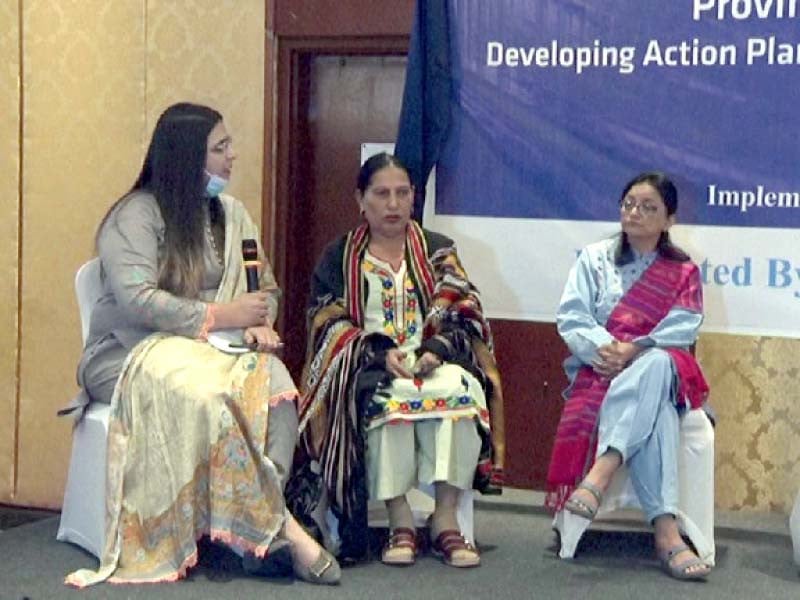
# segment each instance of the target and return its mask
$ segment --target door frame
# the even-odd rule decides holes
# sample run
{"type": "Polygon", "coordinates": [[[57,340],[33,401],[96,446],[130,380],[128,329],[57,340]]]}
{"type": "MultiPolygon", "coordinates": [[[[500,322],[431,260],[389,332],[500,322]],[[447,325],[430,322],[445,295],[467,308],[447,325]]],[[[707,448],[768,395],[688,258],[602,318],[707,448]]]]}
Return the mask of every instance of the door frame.
{"type": "Polygon", "coordinates": [[[409,36],[357,37],[344,36],[340,37],[309,37],[285,39],[276,38],[274,79],[271,86],[265,86],[265,99],[272,110],[271,126],[265,126],[265,149],[262,218],[263,237],[278,281],[284,281],[291,272],[292,254],[289,249],[303,244],[302,227],[303,215],[298,208],[299,204],[291,200],[303,194],[308,180],[302,166],[304,153],[308,151],[308,136],[304,126],[304,110],[307,105],[310,80],[308,70],[311,59],[320,56],[406,56],[408,47],[409,36]]]}

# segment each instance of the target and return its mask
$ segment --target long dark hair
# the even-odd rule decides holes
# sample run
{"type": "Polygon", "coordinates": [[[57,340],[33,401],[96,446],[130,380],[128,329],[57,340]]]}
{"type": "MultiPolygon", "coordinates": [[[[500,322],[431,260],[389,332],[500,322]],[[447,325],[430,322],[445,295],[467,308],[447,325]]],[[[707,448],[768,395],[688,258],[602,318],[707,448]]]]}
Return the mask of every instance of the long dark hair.
{"type": "MultiPolygon", "coordinates": [[[[667,215],[671,216],[676,213],[678,206],[678,197],[677,188],[664,172],[653,171],[640,174],[627,183],[623,190],[619,201],[621,205],[631,188],[642,183],[646,183],[652,186],[659,194],[665,206],[667,215]]],[[[665,259],[681,262],[690,260],[689,255],[672,243],[668,231],[663,231],[660,236],[656,248],[657,253],[665,259]]],[[[634,260],[633,252],[625,232],[620,233],[620,242],[617,246],[615,254],[615,264],[620,265],[628,264],[634,260]]]]}
{"type": "MultiPolygon", "coordinates": [[[[203,258],[205,218],[203,205],[210,200],[205,198],[205,169],[208,135],[222,119],[222,114],[208,107],[189,103],[178,103],[167,108],[157,121],[140,174],[129,191],[111,207],[98,228],[98,235],[116,209],[138,191],[148,192],[155,197],[165,224],[165,252],[159,271],[159,287],[181,296],[194,297],[198,294],[203,273],[203,258]]],[[[224,218],[218,198],[213,198],[210,207],[212,223],[224,218]]]]}
{"type": "Polygon", "coordinates": [[[370,184],[375,173],[388,166],[392,166],[403,170],[411,181],[410,173],[407,167],[395,156],[386,152],[382,152],[372,156],[363,164],[359,172],[357,180],[357,188],[363,195],[370,184]]]}

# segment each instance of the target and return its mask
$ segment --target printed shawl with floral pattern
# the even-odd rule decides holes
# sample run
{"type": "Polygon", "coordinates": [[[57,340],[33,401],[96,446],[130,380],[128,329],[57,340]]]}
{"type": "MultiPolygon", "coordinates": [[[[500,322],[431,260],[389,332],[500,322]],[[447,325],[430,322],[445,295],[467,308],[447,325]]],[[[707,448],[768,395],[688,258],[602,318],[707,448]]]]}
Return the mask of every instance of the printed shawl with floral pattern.
{"type": "MultiPolygon", "coordinates": [[[[150,583],[180,579],[198,560],[197,540],[205,534],[236,549],[262,557],[283,525],[285,507],[279,476],[273,463],[265,455],[269,405],[298,395],[292,383],[285,381],[276,389],[270,364],[278,359],[268,354],[227,355],[201,340],[159,333],[146,337],[128,355],[112,398],[107,447],[105,544],[97,571],[83,569],[69,574],[65,582],[79,588],[106,580],[115,583],[150,583]]],[[[241,257],[241,239],[258,237],[256,228],[240,204],[222,197],[226,215],[225,272],[215,301],[229,301],[247,289],[241,257]]]]}

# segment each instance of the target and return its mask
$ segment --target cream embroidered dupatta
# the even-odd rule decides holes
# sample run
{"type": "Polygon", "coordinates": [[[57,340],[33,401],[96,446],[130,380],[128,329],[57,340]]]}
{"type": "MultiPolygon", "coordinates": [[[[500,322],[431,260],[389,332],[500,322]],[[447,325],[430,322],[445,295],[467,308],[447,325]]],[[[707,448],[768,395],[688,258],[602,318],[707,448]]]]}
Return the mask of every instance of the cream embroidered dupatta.
{"type": "MultiPolygon", "coordinates": [[[[133,583],[171,581],[181,578],[197,561],[197,540],[205,534],[236,549],[262,557],[283,525],[285,508],[277,471],[265,453],[269,404],[297,393],[278,358],[268,354],[227,355],[205,342],[157,332],[142,341],[128,355],[112,398],[107,451],[105,546],[98,571],[83,569],[68,575],[66,584],[82,587],[102,581],[133,583]]],[[[223,195],[226,223],[224,274],[215,301],[228,302],[247,288],[241,257],[241,239],[258,237],[258,231],[241,203],[223,195]]],[[[261,284],[274,284],[271,273],[266,269],[261,284]]]]}

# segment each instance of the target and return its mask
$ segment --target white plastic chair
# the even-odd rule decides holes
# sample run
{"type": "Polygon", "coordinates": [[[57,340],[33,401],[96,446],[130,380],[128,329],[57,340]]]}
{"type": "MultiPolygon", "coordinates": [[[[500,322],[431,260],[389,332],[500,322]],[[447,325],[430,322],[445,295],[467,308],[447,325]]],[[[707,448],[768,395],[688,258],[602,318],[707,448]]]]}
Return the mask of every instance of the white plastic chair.
{"type": "MultiPolygon", "coordinates": [[[[59,527],[56,538],[60,541],[72,542],[99,558],[104,545],[106,453],[106,445],[110,405],[91,403],[74,427],[72,450],[59,527]]],[[[75,284],[84,345],[88,336],[92,308],[102,294],[101,263],[97,257],[81,266],[76,275],[75,284]]],[[[82,389],[72,405],[85,406],[89,401],[82,389]]]]}
{"type": "MultiPolygon", "coordinates": [[[[713,566],[715,561],[714,522],[714,429],[703,409],[689,410],[682,416],[680,425],[679,480],[679,510],[676,516],[680,531],[690,539],[700,559],[713,566]]],[[[599,508],[595,521],[607,518],[615,511],[622,509],[641,509],[640,505],[624,465],[615,474],[599,508]]],[[[563,559],[571,559],[583,534],[592,522],[563,509],[555,515],[553,526],[559,533],[561,546],[558,555],[563,559]]]]}
{"type": "Polygon", "coordinates": [[[794,561],[797,566],[800,567],[800,493],[799,491],[794,503],[790,518],[790,530],[793,547],[794,561]]]}

